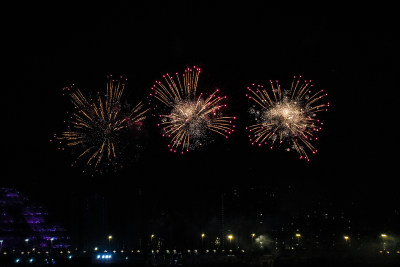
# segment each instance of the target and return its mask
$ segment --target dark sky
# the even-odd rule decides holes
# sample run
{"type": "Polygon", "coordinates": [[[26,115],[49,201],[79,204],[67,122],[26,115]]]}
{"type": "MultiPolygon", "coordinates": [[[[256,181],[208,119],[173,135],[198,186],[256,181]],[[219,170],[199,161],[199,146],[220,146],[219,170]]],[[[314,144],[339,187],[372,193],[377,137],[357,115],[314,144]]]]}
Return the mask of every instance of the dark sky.
{"type": "Polygon", "coordinates": [[[185,192],[196,191],[199,185],[202,189],[241,185],[295,184],[299,186],[298,198],[309,198],[317,191],[339,200],[344,195],[374,203],[384,196],[391,201],[398,200],[392,183],[397,174],[397,131],[394,126],[398,118],[394,118],[395,94],[398,90],[399,60],[399,46],[398,33],[394,28],[395,17],[390,7],[381,8],[375,6],[351,9],[347,7],[295,8],[275,9],[266,4],[231,1],[226,4],[203,1],[186,1],[182,3],[147,1],[134,1],[117,4],[33,4],[9,7],[5,41],[11,45],[4,52],[12,71],[11,86],[6,92],[6,118],[8,123],[3,125],[8,135],[6,142],[7,155],[6,168],[0,185],[17,187],[51,205],[63,205],[73,192],[103,192],[111,198],[138,186],[150,186],[162,191],[166,188],[181,188],[185,192]],[[118,173],[94,178],[81,174],[81,170],[68,167],[73,158],[67,152],[61,153],[49,141],[53,134],[62,131],[65,114],[71,107],[67,99],[61,96],[61,89],[73,83],[88,91],[104,90],[107,74],[122,75],[128,78],[125,100],[134,103],[144,100],[154,82],[167,72],[180,72],[194,64],[203,69],[199,82],[205,87],[218,88],[228,97],[229,112],[238,117],[236,133],[227,141],[221,138],[204,150],[181,156],[171,155],[151,119],[146,125],[145,150],[139,160],[118,173]],[[331,108],[323,117],[325,125],[317,146],[320,152],[308,162],[298,160],[297,154],[251,148],[244,128],[248,103],[244,96],[246,86],[254,82],[266,84],[268,80],[290,81],[291,77],[300,74],[314,81],[315,85],[328,91],[331,108]]]}

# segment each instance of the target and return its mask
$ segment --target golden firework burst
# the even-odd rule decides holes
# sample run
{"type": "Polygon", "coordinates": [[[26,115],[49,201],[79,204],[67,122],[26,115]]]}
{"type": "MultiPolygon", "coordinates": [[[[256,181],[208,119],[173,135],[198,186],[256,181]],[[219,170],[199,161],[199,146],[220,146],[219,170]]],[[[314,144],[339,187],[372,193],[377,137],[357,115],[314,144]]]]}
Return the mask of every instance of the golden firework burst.
{"type": "Polygon", "coordinates": [[[235,117],[224,116],[220,110],[227,106],[224,103],[226,97],[218,96],[219,90],[217,89],[206,98],[203,93],[197,94],[198,82],[201,69],[195,66],[192,68],[187,68],[181,78],[177,72],[174,78],[168,74],[163,75],[164,83],[157,80],[153,87],[151,95],[164,104],[167,109],[167,113],[159,115],[161,121],[159,125],[162,129],[163,135],[171,138],[169,146],[171,151],[175,152],[180,149],[182,152],[192,150],[199,146],[203,146],[205,142],[209,137],[211,132],[222,135],[226,138],[233,132],[235,127],[232,123],[235,117]]]}
{"type": "Polygon", "coordinates": [[[296,75],[293,79],[289,90],[282,89],[278,81],[270,81],[271,90],[269,92],[261,85],[252,84],[252,86],[247,87],[248,93],[245,95],[253,102],[253,106],[249,110],[254,120],[254,124],[247,127],[251,134],[249,135],[250,141],[253,145],[257,144],[258,146],[269,145],[271,149],[277,144],[284,146],[287,151],[294,149],[300,154],[300,158],[310,160],[306,150],[310,150],[313,154],[317,152],[312,142],[319,139],[315,134],[322,129],[320,121],[317,117],[317,112],[326,111],[330,103],[320,103],[320,100],[327,96],[323,89],[313,92],[313,85],[311,80],[306,80],[302,81],[302,76],[296,77],[296,75]]]}

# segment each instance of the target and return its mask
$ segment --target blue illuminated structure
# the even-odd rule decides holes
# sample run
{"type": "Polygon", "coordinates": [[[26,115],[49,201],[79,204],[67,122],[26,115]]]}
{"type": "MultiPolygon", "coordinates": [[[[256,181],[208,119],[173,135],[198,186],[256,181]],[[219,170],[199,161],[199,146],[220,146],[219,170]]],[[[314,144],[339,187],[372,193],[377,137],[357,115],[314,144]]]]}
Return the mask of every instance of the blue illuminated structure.
{"type": "Polygon", "coordinates": [[[103,253],[101,254],[97,254],[95,258],[95,262],[98,263],[108,263],[112,262],[112,254],[107,253],[103,253]]]}

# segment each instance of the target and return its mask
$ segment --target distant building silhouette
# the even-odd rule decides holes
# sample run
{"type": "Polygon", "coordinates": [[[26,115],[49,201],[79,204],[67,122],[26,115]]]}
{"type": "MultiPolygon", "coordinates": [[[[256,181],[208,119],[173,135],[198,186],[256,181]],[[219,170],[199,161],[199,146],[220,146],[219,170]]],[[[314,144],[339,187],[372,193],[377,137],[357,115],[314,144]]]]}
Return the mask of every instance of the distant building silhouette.
{"type": "Polygon", "coordinates": [[[72,244],[73,248],[84,249],[90,249],[96,246],[108,247],[108,240],[107,238],[109,234],[108,223],[108,207],[107,202],[104,197],[96,193],[89,196],[83,196],[77,195],[73,196],[70,203],[71,217],[71,228],[72,244]]]}

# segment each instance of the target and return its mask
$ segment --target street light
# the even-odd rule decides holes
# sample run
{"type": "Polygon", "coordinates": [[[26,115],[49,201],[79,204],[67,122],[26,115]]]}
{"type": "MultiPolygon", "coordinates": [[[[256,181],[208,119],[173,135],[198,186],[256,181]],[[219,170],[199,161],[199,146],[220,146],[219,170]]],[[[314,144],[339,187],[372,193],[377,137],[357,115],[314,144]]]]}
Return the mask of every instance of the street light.
{"type": "Polygon", "coordinates": [[[383,250],[386,250],[386,245],[385,241],[388,236],[386,235],[388,234],[383,234],[385,233],[381,234],[381,235],[383,242],[383,250]]]}
{"type": "Polygon", "coordinates": [[[300,233],[296,233],[295,236],[297,237],[298,243],[297,243],[299,246],[301,234],[300,233]]]}
{"type": "Polygon", "coordinates": [[[28,249],[29,247],[29,238],[26,238],[25,240],[27,247],[28,249]]]}
{"type": "Polygon", "coordinates": [[[53,247],[53,242],[54,238],[52,238],[54,237],[50,238],[51,246],[52,249],[53,247]]]}
{"type": "Polygon", "coordinates": [[[251,234],[252,242],[253,243],[255,235],[257,234],[253,233],[251,234]]]}
{"type": "Polygon", "coordinates": [[[112,237],[113,239],[112,235],[109,235],[108,238],[109,246],[110,248],[110,244],[112,237]]]}
{"type": "Polygon", "coordinates": [[[228,237],[230,245],[230,250],[231,248],[231,242],[233,238],[233,235],[231,234],[229,235],[228,236],[228,237]]]}
{"type": "Polygon", "coordinates": [[[0,240],[0,250],[2,250],[2,248],[3,240],[0,240]]]}
{"type": "Polygon", "coordinates": [[[202,249],[204,249],[204,244],[203,240],[205,236],[205,233],[202,233],[201,236],[202,245],[202,249]]]}
{"type": "Polygon", "coordinates": [[[153,247],[153,238],[156,236],[153,234],[151,234],[150,239],[150,247],[153,247]]]}
{"type": "Polygon", "coordinates": [[[344,237],[346,244],[347,246],[348,244],[348,242],[350,238],[348,237],[350,236],[344,236],[344,237]]]}

